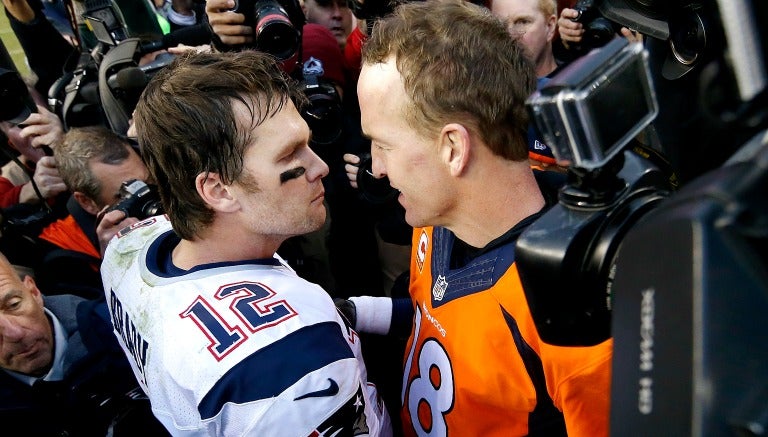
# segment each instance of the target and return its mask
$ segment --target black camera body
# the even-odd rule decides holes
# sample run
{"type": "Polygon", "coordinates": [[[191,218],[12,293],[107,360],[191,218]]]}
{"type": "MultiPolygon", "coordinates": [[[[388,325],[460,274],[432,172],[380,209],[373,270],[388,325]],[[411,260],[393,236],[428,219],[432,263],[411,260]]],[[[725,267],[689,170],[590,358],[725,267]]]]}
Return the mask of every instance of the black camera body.
{"type": "Polygon", "coordinates": [[[611,280],[621,240],[631,226],[672,191],[670,170],[652,160],[646,148],[639,154],[628,147],[657,114],[658,108],[650,77],[647,54],[640,45],[630,44],[623,38],[616,38],[602,48],[576,60],[528,99],[527,106],[538,129],[558,159],[569,163],[569,181],[559,194],[559,202],[528,228],[518,240],[516,254],[521,279],[531,311],[542,339],[548,343],[564,345],[596,344],[611,337],[611,280]]]}
{"type": "Polygon", "coordinates": [[[344,126],[344,118],[341,97],[333,83],[323,78],[325,72],[321,60],[310,57],[303,65],[302,72],[303,80],[298,84],[309,102],[301,108],[301,115],[307,123],[312,133],[311,144],[317,146],[329,146],[340,140],[343,134],[344,126]]]}
{"type": "Polygon", "coordinates": [[[615,37],[620,28],[617,24],[607,19],[601,15],[596,4],[596,0],[578,0],[573,8],[580,14],[572,21],[581,23],[584,28],[584,33],[582,39],[582,46],[589,48],[601,47],[615,37]]]}
{"type": "Polygon", "coordinates": [[[245,16],[245,24],[254,27],[254,48],[274,56],[280,61],[284,61],[294,56],[299,50],[301,43],[301,30],[306,21],[302,10],[297,0],[236,0],[233,10],[245,16]]]}
{"type": "Polygon", "coordinates": [[[147,184],[141,180],[133,179],[122,183],[119,193],[120,199],[117,203],[108,208],[106,212],[117,210],[123,211],[127,217],[134,217],[140,220],[164,213],[164,211],[159,194],[155,186],[147,184]]]}
{"type": "Polygon", "coordinates": [[[684,436],[763,435],[768,427],[768,358],[763,318],[768,309],[768,109],[768,46],[764,45],[768,20],[768,4],[759,0],[716,0],[655,2],[643,0],[598,0],[601,15],[645,35],[649,61],[653,87],[659,90],[659,112],[652,129],[642,131],[643,139],[668,154],[679,147],[690,147],[688,154],[708,154],[711,146],[731,157],[717,160],[718,168],[696,167],[695,177],[678,187],[666,183],[664,166],[624,144],[627,135],[637,139],[633,115],[641,115],[647,89],[628,72],[640,72],[629,48],[616,51],[620,37],[574,61],[575,71],[568,66],[528,102],[533,120],[557,158],[569,161],[569,182],[560,193],[560,202],[524,231],[517,243],[515,258],[523,287],[539,334],[546,343],[584,347],[613,339],[610,430],[614,436],[680,435],[684,436]],[[674,136],[659,130],[672,114],[676,120],[674,136]]]}

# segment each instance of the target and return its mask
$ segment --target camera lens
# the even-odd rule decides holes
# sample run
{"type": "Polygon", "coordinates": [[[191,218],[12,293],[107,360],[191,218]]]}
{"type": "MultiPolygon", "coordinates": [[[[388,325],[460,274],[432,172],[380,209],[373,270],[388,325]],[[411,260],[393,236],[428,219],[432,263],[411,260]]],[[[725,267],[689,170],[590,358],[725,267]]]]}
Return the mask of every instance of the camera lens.
{"type": "Polygon", "coordinates": [[[357,175],[357,180],[358,188],[363,198],[374,204],[382,204],[397,198],[398,191],[392,188],[387,177],[377,178],[373,175],[372,168],[372,160],[369,154],[361,156],[360,166],[357,175]]]}
{"type": "Polygon", "coordinates": [[[16,72],[0,68],[0,99],[3,103],[0,106],[0,121],[8,121],[15,124],[21,123],[28,118],[31,113],[36,112],[36,107],[27,90],[27,86],[16,72]]]}
{"type": "Polygon", "coordinates": [[[276,3],[272,1],[266,1],[257,3],[255,10],[255,25],[256,45],[260,50],[273,55],[280,60],[284,60],[288,59],[298,51],[299,41],[299,34],[292,24],[286,12],[276,3]]]}

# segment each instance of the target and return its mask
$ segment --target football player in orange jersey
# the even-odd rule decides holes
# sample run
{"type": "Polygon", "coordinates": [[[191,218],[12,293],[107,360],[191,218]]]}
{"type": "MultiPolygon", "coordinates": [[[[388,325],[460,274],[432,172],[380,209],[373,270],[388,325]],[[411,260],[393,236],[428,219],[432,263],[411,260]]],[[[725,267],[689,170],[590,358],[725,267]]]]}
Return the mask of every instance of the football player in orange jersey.
{"type": "Polygon", "coordinates": [[[458,0],[407,3],[376,25],[363,53],[363,66],[358,87],[363,131],[372,141],[373,172],[376,177],[388,177],[406,211],[406,221],[414,227],[410,274],[410,304],[404,308],[389,298],[351,297],[356,313],[356,327],[364,332],[392,333],[405,316],[412,324],[405,352],[401,413],[405,435],[466,435],[479,436],[544,435],[599,436],[608,434],[611,340],[594,347],[557,347],[544,343],[538,336],[515,266],[515,241],[526,226],[536,220],[555,199],[528,165],[526,135],[528,120],[524,101],[535,88],[536,73],[517,43],[510,39],[505,26],[486,9],[458,0]]]}

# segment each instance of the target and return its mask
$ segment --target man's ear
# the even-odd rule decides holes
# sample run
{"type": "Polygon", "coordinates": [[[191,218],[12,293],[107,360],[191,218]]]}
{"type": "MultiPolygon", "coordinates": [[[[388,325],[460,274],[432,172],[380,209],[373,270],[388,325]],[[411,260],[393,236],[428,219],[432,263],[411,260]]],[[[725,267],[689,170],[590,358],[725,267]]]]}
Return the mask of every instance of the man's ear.
{"type": "Polygon", "coordinates": [[[43,301],[42,294],[32,277],[28,275],[25,275],[22,282],[25,287],[30,293],[32,297],[36,300],[41,307],[43,306],[43,301]]]}
{"type": "Polygon", "coordinates": [[[444,163],[448,166],[452,176],[458,176],[465,172],[469,162],[471,145],[469,131],[462,125],[458,123],[451,123],[444,126],[441,131],[439,140],[440,154],[444,163]]]}
{"type": "Polygon", "coordinates": [[[92,215],[97,215],[101,209],[93,199],[81,192],[76,191],[73,192],[73,196],[77,203],[87,212],[92,215]]]}
{"type": "Polygon", "coordinates": [[[231,195],[229,185],[223,183],[218,173],[204,173],[197,174],[195,181],[196,189],[202,200],[214,210],[224,212],[231,212],[239,208],[239,203],[235,197],[231,195]]]}
{"type": "Polygon", "coordinates": [[[557,29],[557,14],[552,14],[554,15],[550,15],[547,19],[547,42],[552,42],[554,38],[556,29],[557,29]]]}

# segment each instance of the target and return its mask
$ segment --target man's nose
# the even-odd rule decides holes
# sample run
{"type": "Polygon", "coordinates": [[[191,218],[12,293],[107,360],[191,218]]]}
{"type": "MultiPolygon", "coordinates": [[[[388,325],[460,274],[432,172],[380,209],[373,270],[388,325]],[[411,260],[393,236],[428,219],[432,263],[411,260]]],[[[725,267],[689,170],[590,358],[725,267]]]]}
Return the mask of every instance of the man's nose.
{"type": "Polygon", "coordinates": [[[326,177],[329,173],[329,168],[327,164],[313,151],[311,151],[313,157],[313,161],[310,166],[308,170],[308,177],[310,181],[320,178],[326,177]]]}
{"type": "Polygon", "coordinates": [[[371,171],[373,176],[378,179],[385,177],[387,174],[383,161],[378,155],[374,148],[371,153],[371,160],[372,158],[371,167],[371,171]]]}

